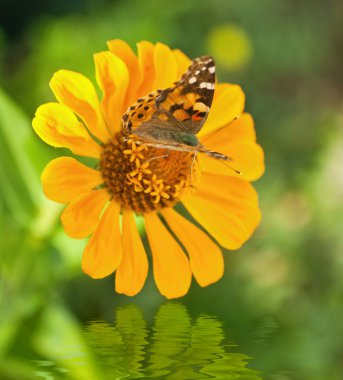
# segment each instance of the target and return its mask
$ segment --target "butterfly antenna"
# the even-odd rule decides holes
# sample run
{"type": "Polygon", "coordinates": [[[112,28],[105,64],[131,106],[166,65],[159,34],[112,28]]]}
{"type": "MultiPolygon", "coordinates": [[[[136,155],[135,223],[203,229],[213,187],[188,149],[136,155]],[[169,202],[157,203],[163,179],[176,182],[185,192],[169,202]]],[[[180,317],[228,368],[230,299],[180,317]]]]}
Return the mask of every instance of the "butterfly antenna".
{"type": "Polygon", "coordinates": [[[229,165],[224,161],[220,160],[217,160],[233,171],[237,174],[242,175],[242,172],[236,169],[235,169],[229,165]]]}
{"type": "Polygon", "coordinates": [[[225,128],[226,128],[233,123],[239,119],[240,117],[241,116],[237,115],[227,124],[226,125],[219,128],[215,130],[211,133],[208,134],[201,139],[202,141],[203,142],[204,142],[209,138],[216,135],[219,132],[225,128]]]}

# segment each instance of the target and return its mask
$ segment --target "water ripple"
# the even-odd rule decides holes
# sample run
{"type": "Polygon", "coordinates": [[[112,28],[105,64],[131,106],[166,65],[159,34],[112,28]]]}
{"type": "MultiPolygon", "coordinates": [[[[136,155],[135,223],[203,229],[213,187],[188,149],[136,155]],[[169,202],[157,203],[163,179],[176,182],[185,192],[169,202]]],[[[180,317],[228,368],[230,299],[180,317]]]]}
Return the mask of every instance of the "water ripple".
{"type": "Polygon", "coordinates": [[[258,372],[247,367],[250,358],[246,355],[237,352],[237,346],[224,344],[225,335],[222,323],[215,317],[203,314],[194,319],[191,318],[185,306],[174,302],[163,304],[156,314],[153,323],[149,326],[144,319],[140,309],[133,305],[118,308],[115,312],[115,319],[113,325],[100,321],[90,321],[85,328],[87,340],[106,373],[105,378],[116,379],[136,378],[153,379],[245,379],[254,380],[261,379],[258,372]]]}

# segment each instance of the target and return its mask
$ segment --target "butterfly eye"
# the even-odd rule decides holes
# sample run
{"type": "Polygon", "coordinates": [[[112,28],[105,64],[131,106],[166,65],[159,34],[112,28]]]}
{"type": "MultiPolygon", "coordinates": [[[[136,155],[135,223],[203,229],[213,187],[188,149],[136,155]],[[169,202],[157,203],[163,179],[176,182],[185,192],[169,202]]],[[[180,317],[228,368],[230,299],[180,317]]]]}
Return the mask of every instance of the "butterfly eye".
{"type": "Polygon", "coordinates": [[[192,134],[182,134],[181,137],[183,143],[190,146],[196,146],[200,143],[199,142],[196,136],[192,134]]]}

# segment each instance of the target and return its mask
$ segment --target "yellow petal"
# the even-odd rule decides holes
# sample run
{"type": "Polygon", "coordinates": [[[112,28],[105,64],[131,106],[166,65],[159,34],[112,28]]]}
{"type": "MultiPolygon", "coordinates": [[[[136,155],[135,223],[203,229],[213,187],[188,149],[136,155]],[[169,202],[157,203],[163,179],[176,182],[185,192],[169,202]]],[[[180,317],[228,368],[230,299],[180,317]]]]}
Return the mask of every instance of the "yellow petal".
{"type": "Polygon", "coordinates": [[[92,169],[82,164],[75,159],[70,157],[59,157],[49,162],[41,174],[41,179],[43,186],[43,190],[48,199],[62,203],[68,203],[81,194],[88,192],[96,186],[102,183],[103,180],[99,171],[92,169]]]}
{"type": "Polygon", "coordinates": [[[208,148],[214,149],[231,157],[233,161],[228,163],[228,165],[241,172],[241,175],[236,173],[221,162],[207,156],[201,157],[201,168],[204,172],[217,174],[227,176],[231,176],[247,180],[248,181],[254,181],[261,177],[265,170],[264,161],[264,154],[262,148],[256,143],[249,141],[240,141],[238,140],[231,143],[227,143],[227,146],[221,148],[221,147],[212,146],[208,148]]]}
{"type": "Polygon", "coordinates": [[[211,200],[205,199],[202,197],[194,195],[188,195],[183,197],[182,201],[185,206],[192,215],[219,243],[219,244],[228,249],[233,250],[240,248],[243,243],[248,239],[249,234],[243,223],[236,217],[230,214],[230,210],[226,210],[224,207],[220,208],[216,207],[211,200]]]}
{"type": "Polygon", "coordinates": [[[174,49],[173,52],[177,63],[178,69],[178,77],[181,78],[181,77],[187,70],[191,63],[191,59],[185,55],[182,51],[178,49],[174,49]]]}
{"type": "Polygon", "coordinates": [[[251,115],[247,113],[243,113],[238,119],[219,129],[215,130],[204,136],[200,139],[201,143],[208,147],[212,149],[223,150],[230,143],[237,140],[246,140],[254,142],[256,141],[256,135],[254,127],[254,123],[251,115]]]}
{"type": "Polygon", "coordinates": [[[82,123],[78,120],[74,114],[69,108],[62,104],[56,103],[48,103],[40,106],[37,110],[34,118],[32,124],[35,131],[43,141],[52,146],[57,147],[65,147],[70,149],[73,153],[78,155],[99,158],[101,150],[100,146],[92,139],[82,123]]]}
{"type": "Polygon", "coordinates": [[[158,217],[155,213],[145,214],[146,230],[153,257],[153,266],[155,282],[161,294],[168,298],[168,299],[180,297],[186,294],[190,286],[191,280],[191,271],[189,262],[184,252],[172,236],[164,226],[158,217]]]}
{"type": "Polygon", "coordinates": [[[108,47],[110,51],[120,58],[121,58],[128,68],[129,72],[135,75],[135,74],[133,69],[136,68],[136,63],[138,66],[138,61],[136,56],[133,51],[129,45],[129,44],[122,40],[118,39],[114,39],[107,42],[108,47]]]}
{"type": "Polygon", "coordinates": [[[105,206],[109,199],[109,195],[107,189],[102,189],[98,190],[94,190],[88,193],[83,194],[76,198],[71,202],[70,202],[61,215],[61,220],[65,231],[71,238],[82,239],[94,232],[99,222],[100,216],[105,206]]]}
{"type": "Polygon", "coordinates": [[[256,191],[250,183],[238,178],[218,176],[219,175],[203,173],[201,179],[201,181],[197,189],[196,196],[204,199],[210,202],[220,210],[224,210],[230,215],[234,216],[242,222],[246,229],[249,236],[251,235],[260,222],[261,214],[258,205],[258,197],[256,191]]]}
{"type": "Polygon", "coordinates": [[[120,205],[112,201],[104,213],[95,232],[90,239],[84,251],[82,259],[82,270],[91,277],[96,279],[105,277],[114,272],[117,268],[122,258],[122,244],[120,232],[119,221],[120,205]]]}
{"type": "Polygon", "coordinates": [[[76,72],[65,70],[60,70],[54,74],[50,82],[50,86],[55,96],[60,103],[64,104],[74,111],[85,123],[91,133],[105,143],[110,137],[110,135],[103,118],[98,98],[94,87],[90,80],[81,74],[76,72]]]}
{"type": "Polygon", "coordinates": [[[126,111],[127,107],[125,103],[129,81],[129,73],[126,65],[123,60],[114,54],[108,51],[95,54],[94,55],[96,70],[96,76],[97,82],[103,93],[103,97],[101,105],[106,122],[112,133],[114,133],[120,130],[121,122],[123,113],[126,111]]]}
{"type": "Polygon", "coordinates": [[[139,65],[140,73],[142,80],[141,84],[137,93],[137,97],[143,96],[147,94],[153,90],[153,85],[155,77],[154,54],[154,50],[155,48],[153,44],[147,41],[142,41],[137,43],[138,55],[138,61],[139,65]]]}
{"type": "Polygon", "coordinates": [[[199,136],[204,136],[209,133],[219,128],[223,127],[231,122],[238,116],[240,116],[244,109],[245,97],[243,92],[240,86],[226,83],[216,85],[214,97],[210,112],[207,120],[204,126],[200,132],[199,131],[199,136]]]}
{"type": "Polygon", "coordinates": [[[122,40],[116,39],[107,42],[110,51],[116,55],[124,61],[127,67],[129,74],[129,85],[125,102],[125,107],[127,108],[135,102],[139,96],[138,93],[138,88],[142,81],[141,73],[139,69],[139,65],[137,57],[131,48],[127,43],[122,40]]]}
{"type": "Polygon", "coordinates": [[[164,89],[170,86],[179,79],[178,76],[178,68],[175,56],[171,50],[168,46],[161,43],[157,43],[155,47],[154,54],[155,76],[153,87],[155,89],[164,89]]]}
{"type": "Polygon", "coordinates": [[[135,223],[133,212],[124,209],[123,214],[122,226],[123,244],[123,258],[117,270],[115,284],[117,292],[123,294],[130,296],[133,296],[140,292],[144,285],[148,272],[148,262],[146,254],[135,223]]]}
{"type": "Polygon", "coordinates": [[[206,286],[219,280],[223,276],[224,270],[224,262],[221,250],[206,234],[188,220],[184,218],[171,208],[162,210],[162,214],[166,220],[167,223],[184,246],[186,248],[190,258],[190,266],[195,277],[200,286],[206,286]]]}

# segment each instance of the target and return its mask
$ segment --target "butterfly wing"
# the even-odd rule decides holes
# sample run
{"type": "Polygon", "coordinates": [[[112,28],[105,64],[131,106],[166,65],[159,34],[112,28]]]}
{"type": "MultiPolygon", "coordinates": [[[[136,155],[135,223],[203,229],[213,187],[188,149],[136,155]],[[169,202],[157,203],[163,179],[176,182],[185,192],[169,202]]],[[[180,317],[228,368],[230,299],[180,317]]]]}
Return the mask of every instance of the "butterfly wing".
{"type": "MultiPolygon", "coordinates": [[[[122,117],[122,125],[124,132],[131,132],[133,133],[144,124],[150,123],[151,124],[153,120],[159,119],[159,113],[156,108],[155,104],[156,98],[159,95],[164,91],[158,90],[153,92],[152,92],[145,96],[138,99],[126,112],[122,117]]],[[[165,116],[164,119],[168,119],[165,116]]]]}
{"type": "Polygon", "coordinates": [[[209,56],[204,56],[194,60],[186,72],[179,81],[175,83],[175,86],[162,90],[155,91],[137,100],[135,104],[131,106],[123,116],[123,131],[136,137],[137,143],[142,143],[156,148],[198,153],[199,152],[207,154],[208,156],[227,161],[231,160],[231,158],[223,154],[213,151],[207,149],[200,144],[194,135],[199,131],[205,122],[211,107],[214,93],[215,79],[215,64],[213,58],[209,56]],[[193,137],[194,144],[190,145],[182,143],[181,136],[186,134],[189,137],[193,137]]]}
{"type": "Polygon", "coordinates": [[[188,69],[178,82],[172,87],[162,90],[158,90],[138,99],[127,111],[123,116],[123,130],[133,131],[148,123],[155,125],[159,125],[169,130],[192,134],[197,134],[205,122],[209,113],[213,98],[215,83],[215,64],[213,58],[209,56],[203,56],[192,61],[188,69]]]}
{"type": "Polygon", "coordinates": [[[192,61],[188,69],[178,82],[172,87],[166,89],[156,96],[155,104],[157,109],[166,115],[171,119],[174,119],[180,123],[174,123],[174,125],[182,124],[185,131],[193,134],[197,134],[204,124],[208,116],[213,99],[215,84],[215,63],[212,57],[208,56],[203,56],[192,61]]]}

